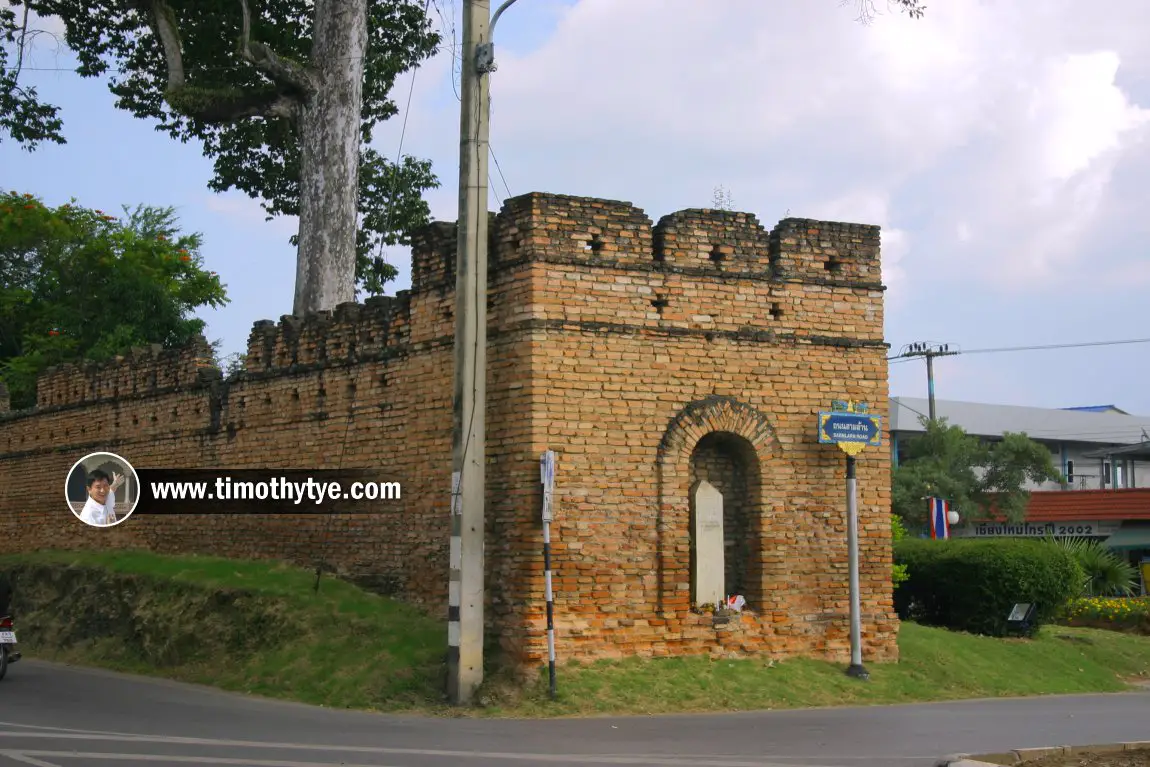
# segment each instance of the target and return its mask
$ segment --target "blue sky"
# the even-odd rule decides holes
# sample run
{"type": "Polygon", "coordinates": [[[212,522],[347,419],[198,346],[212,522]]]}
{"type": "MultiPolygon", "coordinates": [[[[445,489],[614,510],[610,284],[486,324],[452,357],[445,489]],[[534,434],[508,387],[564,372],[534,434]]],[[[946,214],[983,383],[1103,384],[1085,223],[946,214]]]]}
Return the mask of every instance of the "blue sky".
{"type": "MultiPolygon", "coordinates": [[[[755,213],[768,228],[786,214],[882,225],[887,338],[894,351],[913,341],[945,342],[966,350],[1150,337],[1144,306],[1150,293],[1149,192],[1145,185],[1150,159],[1150,5],[1141,0],[1114,0],[1092,17],[1070,0],[1052,0],[1025,12],[999,0],[933,5],[921,21],[887,14],[865,27],[837,0],[693,2],[688,0],[521,0],[502,17],[497,32],[498,71],[492,76],[492,147],[504,175],[492,168],[492,210],[510,193],[544,191],[630,200],[656,218],[679,208],[708,206],[718,185],[730,191],[735,208],[755,213]]],[[[222,275],[232,301],[225,309],[204,311],[210,340],[221,339],[224,353],[243,351],[252,323],[290,312],[294,284],[293,220],[266,222],[257,204],[238,192],[219,196],[207,190],[211,166],[195,144],[182,145],[116,108],[102,83],[77,77],[69,52],[39,44],[25,74],[47,99],[63,107],[69,144],[26,153],[7,140],[0,144],[0,183],[58,204],[74,196],[83,205],[111,211],[139,203],[175,206],[185,229],[203,233],[206,267],[222,275]]],[[[969,354],[936,361],[939,398],[1055,407],[1107,403],[1150,415],[1150,344],[1003,354],[969,354]]],[[[459,0],[438,0],[432,16],[448,20],[445,50],[417,72],[403,152],[432,159],[443,186],[429,197],[435,218],[454,220],[459,119],[451,66],[451,31],[459,31],[459,0]]],[[[925,396],[925,365],[919,360],[891,366],[892,394],[925,396]]],[[[402,115],[379,129],[375,147],[392,159],[396,154],[402,115]]],[[[408,253],[397,248],[388,256],[401,270],[389,293],[409,286],[408,253]]],[[[393,98],[404,107],[412,74],[398,81],[393,98]]]]}

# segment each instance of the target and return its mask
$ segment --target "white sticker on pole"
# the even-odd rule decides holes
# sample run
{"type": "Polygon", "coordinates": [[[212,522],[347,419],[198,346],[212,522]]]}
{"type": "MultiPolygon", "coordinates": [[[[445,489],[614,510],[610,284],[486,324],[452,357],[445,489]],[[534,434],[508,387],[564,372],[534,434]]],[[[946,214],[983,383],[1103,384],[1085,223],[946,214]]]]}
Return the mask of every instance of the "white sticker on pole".
{"type": "Polygon", "coordinates": [[[458,570],[462,568],[462,540],[460,536],[450,536],[449,547],[449,568],[458,570]]]}
{"type": "Polygon", "coordinates": [[[550,522],[552,519],[552,500],[554,484],[555,468],[555,453],[549,449],[542,454],[540,467],[541,475],[541,480],[544,489],[543,510],[543,522],[550,522]]]}
{"type": "Polygon", "coordinates": [[[456,515],[460,513],[461,499],[461,472],[453,472],[452,479],[451,508],[451,514],[456,515]]]}
{"type": "Polygon", "coordinates": [[[555,455],[554,451],[548,450],[543,453],[541,460],[541,481],[546,492],[551,492],[554,486],[555,466],[555,455]]]}

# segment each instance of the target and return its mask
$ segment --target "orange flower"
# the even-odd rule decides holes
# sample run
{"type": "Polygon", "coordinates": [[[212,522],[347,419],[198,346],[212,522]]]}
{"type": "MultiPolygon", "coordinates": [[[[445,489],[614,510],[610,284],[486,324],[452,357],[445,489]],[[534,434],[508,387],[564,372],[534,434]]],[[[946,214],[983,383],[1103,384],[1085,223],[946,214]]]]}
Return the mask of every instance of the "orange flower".
{"type": "Polygon", "coordinates": [[[190,256],[188,256],[184,255],[186,256],[181,256],[181,261],[186,261],[184,262],[190,261],[190,256]]]}

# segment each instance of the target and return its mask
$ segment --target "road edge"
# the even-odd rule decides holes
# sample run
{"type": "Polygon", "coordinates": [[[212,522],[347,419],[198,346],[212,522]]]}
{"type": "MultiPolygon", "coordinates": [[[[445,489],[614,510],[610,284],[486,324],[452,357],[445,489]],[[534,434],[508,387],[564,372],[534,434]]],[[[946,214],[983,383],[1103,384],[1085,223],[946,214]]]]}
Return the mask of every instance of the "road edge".
{"type": "Polygon", "coordinates": [[[1150,749],[1150,741],[1131,741],[1114,743],[1068,746],[1060,746],[1016,749],[1004,752],[977,754],[956,754],[944,757],[936,761],[934,767],[998,767],[1022,764],[1048,756],[1057,755],[1071,756],[1086,753],[1113,753],[1146,749],[1150,749]]]}

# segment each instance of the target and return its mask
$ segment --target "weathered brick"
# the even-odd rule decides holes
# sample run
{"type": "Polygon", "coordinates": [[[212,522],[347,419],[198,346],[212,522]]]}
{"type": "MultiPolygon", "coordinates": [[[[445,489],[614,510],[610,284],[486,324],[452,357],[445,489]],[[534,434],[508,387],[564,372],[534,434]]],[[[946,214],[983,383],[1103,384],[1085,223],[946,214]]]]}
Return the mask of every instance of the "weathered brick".
{"type": "MultiPolygon", "coordinates": [[[[526,662],[546,657],[538,458],[545,448],[558,451],[556,520],[552,528],[556,622],[561,659],[721,652],[813,655],[845,661],[849,652],[843,455],[816,441],[816,413],[836,397],[867,401],[884,417],[888,399],[878,227],[787,218],[769,232],[750,214],[690,209],[663,217],[657,225],[630,203],[533,193],[509,200],[490,226],[487,519],[488,618],[504,649],[526,662]],[[748,599],[747,610],[722,627],[692,609],[690,590],[689,488],[699,477],[708,477],[725,495],[729,584],[748,599]]],[[[411,290],[312,316],[254,323],[244,375],[223,381],[203,340],[183,350],[146,349],[106,366],[68,366],[42,375],[34,411],[0,414],[0,479],[7,497],[0,523],[0,551],[111,546],[327,562],[349,577],[446,615],[456,227],[436,222],[414,239],[411,290]],[[138,517],[113,530],[93,531],[76,521],[54,492],[75,460],[98,449],[121,453],[138,467],[293,468],[373,467],[403,484],[404,498],[377,516],[138,517]]],[[[865,452],[858,463],[863,636],[867,660],[896,660],[898,623],[890,598],[889,455],[881,448],[865,452]]]]}

